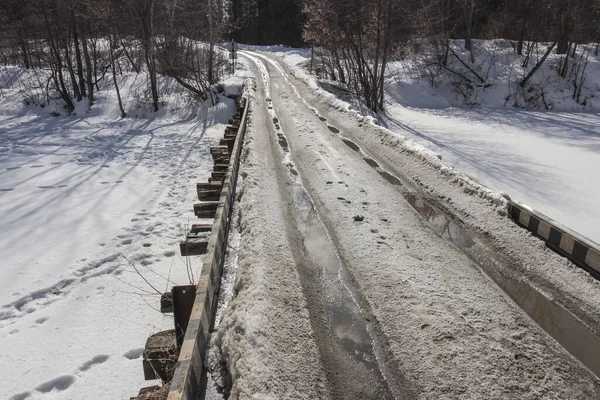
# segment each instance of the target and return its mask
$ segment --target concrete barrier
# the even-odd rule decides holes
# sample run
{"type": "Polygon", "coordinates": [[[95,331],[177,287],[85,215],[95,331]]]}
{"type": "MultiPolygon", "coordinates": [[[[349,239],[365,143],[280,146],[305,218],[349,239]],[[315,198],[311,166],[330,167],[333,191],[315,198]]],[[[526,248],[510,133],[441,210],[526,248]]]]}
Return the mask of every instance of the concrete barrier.
{"type": "Polygon", "coordinates": [[[517,201],[510,199],[508,209],[510,217],[518,224],[528,230],[536,236],[545,241],[548,247],[560,254],[566,257],[575,264],[584,269],[598,279],[600,279],[600,245],[569,229],[541,213],[517,201]]]}
{"type": "Polygon", "coordinates": [[[249,102],[246,98],[242,100],[243,113],[239,122],[239,127],[231,151],[231,155],[223,182],[221,194],[216,210],[215,216],[200,277],[196,287],[196,295],[177,363],[175,369],[168,396],[168,400],[195,400],[200,392],[200,381],[207,342],[216,307],[215,295],[218,291],[221,276],[222,262],[225,252],[227,234],[229,227],[230,213],[234,197],[239,165],[239,161],[246,128],[249,102]]]}

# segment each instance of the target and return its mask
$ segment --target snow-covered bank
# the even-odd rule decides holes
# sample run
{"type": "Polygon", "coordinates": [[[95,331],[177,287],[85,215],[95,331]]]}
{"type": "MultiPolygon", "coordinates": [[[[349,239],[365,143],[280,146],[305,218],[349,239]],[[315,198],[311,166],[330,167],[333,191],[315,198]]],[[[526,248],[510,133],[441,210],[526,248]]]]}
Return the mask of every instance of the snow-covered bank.
{"type": "MultiPolygon", "coordinates": [[[[78,104],[77,115],[53,117],[48,108],[23,107],[5,87],[0,103],[0,269],[0,369],[6,379],[0,390],[0,398],[113,399],[128,398],[149,383],[144,381],[141,360],[143,346],[150,333],[172,328],[172,318],[159,313],[159,291],[164,291],[172,284],[187,284],[192,273],[197,278],[200,266],[197,260],[189,268],[178,254],[178,245],[194,216],[191,207],[196,198],[195,183],[207,179],[212,162],[209,147],[221,137],[227,120],[235,111],[234,101],[223,96],[214,107],[207,103],[198,104],[174,84],[164,81],[162,110],[155,115],[147,110],[144,77],[130,74],[122,78],[121,88],[130,118],[120,119],[114,92],[108,83],[99,90],[96,104],[88,111],[85,102],[78,104]]],[[[225,84],[233,89],[243,84],[245,72],[241,70],[225,84]]]]}
{"type": "Polygon", "coordinates": [[[596,114],[582,114],[505,110],[458,109],[426,110],[410,109],[391,103],[384,119],[390,129],[405,135],[413,141],[432,151],[442,155],[444,162],[469,175],[489,187],[506,193],[595,241],[600,242],[600,156],[600,116],[596,114]]]}
{"type": "MultiPolygon", "coordinates": [[[[457,169],[498,192],[502,191],[540,211],[573,230],[600,243],[600,188],[598,175],[600,170],[600,118],[596,113],[582,112],[534,111],[502,106],[511,63],[495,67],[496,89],[478,95],[480,107],[460,108],[447,87],[441,86],[434,90],[427,82],[416,81],[410,68],[406,68],[401,76],[398,72],[402,65],[394,64],[395,72],[386,77],[386,112],[380,116],[380,123],[408,140],[406,146],[442,155],[444,163],[457,169]]],[[[318,82],[308,72],[311,52],[301,49],[267,48],[262,50],[274,53],[292,67],[295,74],[317,90],[321,90],[318,82]]],[[[592,57],[589,68],[588,88],[591,92],[600,80],[597,57],[592,57]]],[[[348,109],[350,105],[332,94],[323,92],[331,104],[341,109],[348,109]]],[[[540,77],[557,73],[548,69],[559,59],[555,57],[547,61],[547,68],[540,71],[540,77]]],[[[563,109],[586,109],[566,100],[568,93],[563,95],[563,109]]],[[[566,90],[563,83],[553,81],[555,95],[566,90]]]]}

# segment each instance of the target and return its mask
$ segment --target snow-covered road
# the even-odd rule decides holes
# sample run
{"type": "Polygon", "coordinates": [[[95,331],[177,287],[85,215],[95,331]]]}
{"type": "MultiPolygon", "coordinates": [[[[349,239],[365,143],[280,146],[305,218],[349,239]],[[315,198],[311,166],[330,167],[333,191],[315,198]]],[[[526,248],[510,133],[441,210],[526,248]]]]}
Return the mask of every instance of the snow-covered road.
{"type": "Polygon", "coordinates": [[[475,262],[486,263],[488,253],[501,254],[511,269],[490,263],[500,276],[514,276],[557,295],[555,299],[589,322],[597,321],[599,299],[598,283],[551,252],[506,219],[500,196],[406,147],[389,132],[366,123],[361,117],[330,107],[328,99],[292,75],[285,65],[271,55],[245,52],[257,77],[244,171],[244,188],[241,203],[241,242],[236,294],[224,316],[217,334],[221,355],[232,379],[231,398],[432,398],[520,398],[594,398],[600,396],[600,381],[544,332],[486,276],[475,262]],[[441,231],[434,230],[442,213],[441,231]],[[426,204],[442,204],[435,210],[426,204]],[[445,211],[453,216],[444,220],[445,211]]]}

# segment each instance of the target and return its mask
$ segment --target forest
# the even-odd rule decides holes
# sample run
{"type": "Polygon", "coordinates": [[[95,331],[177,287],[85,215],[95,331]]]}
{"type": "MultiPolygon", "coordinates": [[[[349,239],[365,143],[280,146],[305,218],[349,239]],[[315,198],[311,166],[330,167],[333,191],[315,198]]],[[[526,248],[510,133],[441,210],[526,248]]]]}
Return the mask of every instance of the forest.
{"type": "Polygon", "coordinates": [[[315,71],[321,78],[337,82],[358,97],[367,107],[376,112],[384,108],[384,79],[389,62],[410,58],[419,60],[424,79],[430,79],[433,85],[440,76],[452,77],[458,91],[466,93],[487,85],[485,67],[475,58],[474,43],[481,39],[503,39],[509,41],[515,54],[519,56],[526,71],[517,81],[519,89],[533,91],[543,98],[543,91],[529,87],[532,78],[553,52],[563,57],[556,74],[574,84],[573,96],[579,103],[589,57],[598,54],[600,3],[590,0],[213,0],[3,0],[0,4],[0,60],[1,64],[42,71],[35,85],[44,89],[46,100],[30,95],[23,89],[25,101],[42,104],[49,98],[59,98],[69,112],[84,98],[91,106],[99,81],[111,79],[117,85],[119,75],[129,71],[146,73],[152,106],[155,111],[160,107],[158,76],[169,76],[199,99],[211,98],[211,86],[218,82],[227,62],[227,55],[219,44],[232,40],[253,45],[280,45],[311,48],[315,71]]]}

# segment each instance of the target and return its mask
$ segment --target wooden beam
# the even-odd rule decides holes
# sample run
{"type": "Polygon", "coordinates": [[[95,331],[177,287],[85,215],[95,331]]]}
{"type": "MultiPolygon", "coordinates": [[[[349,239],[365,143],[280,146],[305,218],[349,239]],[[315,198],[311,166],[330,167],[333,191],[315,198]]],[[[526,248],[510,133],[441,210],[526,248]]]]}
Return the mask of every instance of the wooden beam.
{"type": "Polygon", "coordinates": [[[203,182],[199,182],[196,184],[197,190],[210,190],[218,188],[222,188],[222,184],[223,185],[220,181],[219,183],[215,182],[207,182],[209,183],[203,182]]]}
{"type": "Polygon", "coordinates": [[[229,149],[228,147],[224,145],[225,146],[215,146],[210,148],[211,155],[214,157],[215,155],[219,155],[223,156],[224,155],[228,157],[229,157],[230,153],[229,149]]]}
{"type": "Polygon", "coordinates": [[[182,256],[191,256],[202,255],[207,253],[208,243],[208,238],[194,238],[192,239],[188,238],[184,241],[180,242],[180,251],[182,256]]]}
{"type": "Polygon", "coordinates": [[[228,151],[230,154],[232,150],[235,143],[235,138],[231,139],[221,139],[219,143],[220,146],[227,146],[228,150],[228,151]]]}
{"type": "Polygon", "coordinates": [[[191,233],[210,232],[212,231],[213,224],[193,224],[190,230],[191,233]]]}
{"type": "Polygon", "coordinates": [[[218,201],[209,201],[205,202],[199,203],[194,204],[194,214],[199,218],[214,218],[216,211],[218,207],[219,203],[218,201]]]}
{"type": "Polygon", "coordinates": [[[208,183],[197,183],[197,193],[199,201],[218,201],[220,198],[222,190],[222,182],[213,181],[208,183]]]}
{"type": "Polygon", "coordinates": [[[215,163],[213,166],[213,171],[217,171],[218,172],[223,171],[227,171],[227,170],[229,166],[228,164],[216,163],[215,161],[215,163]]]}
{"type": "Polygon", "coordinates": [[[213,178],[208,180],[210,181],[222,181],[225,179],[226,171],[213,171],[211,174],[211,178],[213,178]]]}
{"type": "Polygon", "coordinates": [[[221,190],[214,190],[212,191],[199,191],[197,192],[198,200],[203,201],[217,201],[220,199],[221,195],[221,190]]]}

